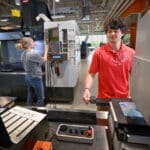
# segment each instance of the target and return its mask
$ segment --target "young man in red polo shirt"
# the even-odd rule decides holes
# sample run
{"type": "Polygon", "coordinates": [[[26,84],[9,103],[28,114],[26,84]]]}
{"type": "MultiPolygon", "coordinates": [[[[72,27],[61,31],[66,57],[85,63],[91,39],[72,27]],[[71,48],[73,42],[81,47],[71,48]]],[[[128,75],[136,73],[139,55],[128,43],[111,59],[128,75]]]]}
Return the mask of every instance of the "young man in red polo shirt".
{"type": "Polygon", "coordinates": [[[109,99],[112,98],[128,98],[130,97],[129,86],[129,75],[131,72],[132,63],[135,52],[134,50],[122,43],[122,38],[125,34],[127,29],[125,22],[120,18],[115,18],[117,19],[112,19],[110,20],[106,23],[104,28],[107,36],[108,42],[109,43],[107,43],[101,47],[97,48],[94,53],[93,56],[89,70],[85,81],[85,87],[83,97],[84,102],[87,104],[89,103],[90,97],[91,96],[90,89],[92,85],[95,74],[98,73],[98,94],[97,98],[109,99]]]}

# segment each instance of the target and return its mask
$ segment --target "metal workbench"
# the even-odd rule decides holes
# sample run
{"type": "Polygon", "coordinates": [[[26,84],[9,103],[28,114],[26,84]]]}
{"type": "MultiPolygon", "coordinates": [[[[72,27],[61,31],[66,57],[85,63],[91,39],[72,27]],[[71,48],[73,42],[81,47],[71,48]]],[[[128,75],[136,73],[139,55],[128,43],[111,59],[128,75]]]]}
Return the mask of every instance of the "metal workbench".
{"type": "MultiPolygon", "coordinates": [[[[53,150],[109,150],[109,148],[105,126],[100,126],[96,124],[96,113],[95,111],[83,110],[76,110],[70,109],[72,110],[66,109],[41,109],[33,108],[32,110],[45,113],[48,116],[39,124],[37,129],[29,133],[29,136],[20,141],[19,144],[12,144],[12,146],[8,148],[3,148],[1,149],[8,150],[14,150],[17,148],[18,150],[22,150],[22,145],[24,149],[31,149],[34,145],[35,141],[39,140],[52,142],[52,144],[53,150]],[[60,124],[65,124],[81,126],[92,127],[93,131],[94,131],[94,135],[92,139],[92,142],[76,141],[60,140],[57,135],[57,131],[60,124]],[[33,141],[33,143],[30,142],[33,141]]],[[[12,110],[17,107],[15,107],[11,109],[5,112],[5,113],[9,113],[8,111],[12,110]]],[[[22,107],[23,110],[29,111],[31,111],[27,109],[22,107]]],[[[33,113],[37,113],[35,112],[33,111],[33,113]]],[[[84,130],[87,131],[87,130],[88,129],[84,130]]],[[[5,115],[4,113],[3,116],[5,115]]]]}
{"type": "Polygon", "coordinates": [[[53,141],[52,142],[53,148],[53,150],[109,150],[107,137],[105,129],[105,127],[103,126],[96,125],[92,125],[94,129],[94,139],[92,144],[81,143],[66,141],[61,141],[57,140],[57,138],[55,134],[56,131],[59,124],[63,122],[49,122],[50,130],[49,128],[50,133],[49,140],[53,141]]]}
{"type": "Polygon", "coordinates": [[[96,116],[96,111],[84,110],[66,109],[49,109],[48,111],[49,129],[49,135],[47,136],[49,141],[52,141],[53,147],[54,150],[109,150],[109,146],[107,137],[106,128],[105,126],[101,126],[97,125],[96,116]],[[63,123],[75,125],[84,125],[88,126],[89,125],[93,127],[94,129],[94,139],[92,144],[73,142],[67,141],[63,141],[57,140],[56,131],[58,127],[61,123],[63,123]]]}

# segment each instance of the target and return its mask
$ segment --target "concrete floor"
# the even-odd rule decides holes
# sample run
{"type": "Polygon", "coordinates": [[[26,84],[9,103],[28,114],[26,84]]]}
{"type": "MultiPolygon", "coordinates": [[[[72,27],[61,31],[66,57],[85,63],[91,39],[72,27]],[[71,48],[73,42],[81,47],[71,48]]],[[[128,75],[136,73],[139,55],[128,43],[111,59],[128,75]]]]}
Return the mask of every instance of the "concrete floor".
{"type": "MultiPolygon", "coordinates": [[[[84,88],[84,84],[86,76],[89,66],[89,65],[91,61],[92,55],[94,51],[91,51],[90,50],[89,55],[86,59],[82,59],[81,62],[79,74],[78,81],[76,86],[74,95],[74,99],[72,103],[72,104],[65,103],[61,104],[47,103],[46,106],[48,108],[59,108],[70,109],[91,110],[96,110],[96,105],[92,104],[88,104],[88,105],[84,103],[82,98],[83,96],[84,88]]],[[[91,89],[91,96],[96,96],[97,94],[97,75],[94,81],[93,85],[91,89]]],[[[16,102],[17,106],[18,105],[26,106],[26,102],[24,101],[22,102],[16,102]]]]}
{"type": "MultiPolygon", "coordinates": [[[[86,76],[89,66],[92,57],[93,51],[91,51],[90,50],[89,55],[86,59],[82,59],[81,62],[80,70],[79,73],[79,77],[77,85],[75,91],[73,103],[68,105],[69,104],[56,104],[54,107],[54,104],[48,104],[45,106],[50,107],[62,108],[71,109],[69,108],[74,109],[78,109],[83,110],[81,109],[88,110],[96,110],[96,105],[92,104],[88,104],[88,105],[84,103],[82,99],[84,90],[84,84],[86,76]]],[[[91,95],[93,96],[97,96],[97,75],[96,78],[94,80],[93,87],[92,85],[91,91],[91,95]]]]}

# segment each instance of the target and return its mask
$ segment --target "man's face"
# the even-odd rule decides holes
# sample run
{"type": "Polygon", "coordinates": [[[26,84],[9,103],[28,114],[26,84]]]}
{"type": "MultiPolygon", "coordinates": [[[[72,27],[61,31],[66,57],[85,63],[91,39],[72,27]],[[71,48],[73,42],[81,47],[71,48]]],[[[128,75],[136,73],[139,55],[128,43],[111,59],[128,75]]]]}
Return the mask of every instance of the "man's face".
{"type": "Polygon", "coordinates": [[[113,43],[120,42],[123,35],[124,35],[121,31],[120,29],[108,29],[107,34],[107,38],[109,42],[113,43]]]}

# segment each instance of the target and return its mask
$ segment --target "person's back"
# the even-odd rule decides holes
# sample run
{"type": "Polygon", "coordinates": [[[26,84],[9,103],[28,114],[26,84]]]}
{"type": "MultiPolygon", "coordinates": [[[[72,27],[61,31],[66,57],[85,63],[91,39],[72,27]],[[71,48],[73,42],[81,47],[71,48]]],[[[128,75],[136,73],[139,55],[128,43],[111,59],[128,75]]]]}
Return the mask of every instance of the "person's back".
{"type": "Polygon", "coordinates": [[[26,73],[32,75],[30,76],[42,78],[42,69],[41,67],[43,63],[43,58],[37,53],[32,50],[33,51],[25,52],[23,53],[21,59],[23,63],[24,67],[26,73]]]}
{"type": "Polygon", "coordinates": [[[37,53],[33,51],[34,46],[34,42],[32,38],[28,37],[24,37],[16,44],[16,48],[19,49],[24,49],[24,51],[21,57],[22,62],[26,73],[25,78],[25,79],[27,86],[28,93],[27,98],[27,105],[30,106],[32,105],[34,93],[36,94],[37,100],[37,106],[44,106],[44,97],[45,99],[44,91],[44,87],[42,79],[42,63],[47,60],[48,50],[48,45],[45,49],[44,57],[42,57],[37,53]]]}

